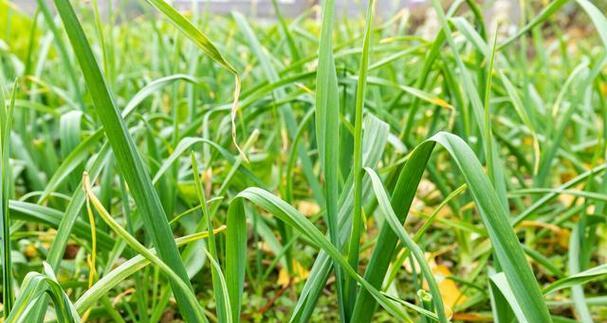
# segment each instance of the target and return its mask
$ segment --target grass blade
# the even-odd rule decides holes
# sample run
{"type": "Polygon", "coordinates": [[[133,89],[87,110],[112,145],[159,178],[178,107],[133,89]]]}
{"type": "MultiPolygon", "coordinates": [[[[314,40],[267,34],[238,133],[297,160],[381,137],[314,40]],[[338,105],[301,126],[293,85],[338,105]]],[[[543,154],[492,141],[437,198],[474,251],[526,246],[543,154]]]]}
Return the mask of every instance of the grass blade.
{"type": "MultiPolygon", "coordinates": [[[[140,254],[128,260],[104,275],[92,287],[82,294],[74,304],[78,313],[84,313],[112,289],[129,277],[139,272],[151,263],[149,259],[140,254]]],[[[178,246],[182,246],[204,239],[208,238],[208,232],[201,232],[178,238],[175,241],[178,246]]],[[[217,234],[225,230],[225,225],[214,229],[214,234],[217,234]]],[[[155,249],[149,249],[150,253],[156,254],[155,249]]]]}
{"type": "Polygon", "coordinates": [[[579,5],[583,8],[591,19],[594,24],[606,50],[607,50],[607,19],[603,13],[601,13],[599,9],[588,0],[576,0],[579,5]]]}
{"type": "MultiPolygon", "coordinates": [[[[251,187],[239,193],[237,197],[231,202],[228,217],[226,236],[230,247],[226,254],[226,277],[230,291],[237,301],[242,293],[242,289],[244,278],[244,263],[246,259],[246,225],[243,200],[247,200],[277,217],[298,232],[307,237],[316,245],[323,250],[343,269],[344,273],[352,277],[384,308],[398,319],[409,322],[408,318],[396,304],[372,286],[363,278],[348,264],[347,260],[335,246],[307,219],[291,206],[270,193],[259,188],[251,187]]],[[[429,314],[424,309],[411,305],[417,311],[424,314],[429,314]]]]}
{"type": "Polygon", "coordinates": [[[241,154],[245,156],[236,141],[236,131],[235,120],[238,109],[238,99],[240,95],[240,77],[237,71],[224,57],[221,53],[205,34],[199,30],[186,18],[182,15],[164,0],[145,0],[162,13],[168,19],[189,39],[210,58],[228,71],[233,74],[235,79],[234,94],[234,99],[231,110],[232,114],[232,134],[233,142],[241,154]]]}
{"type": "MultiPolygon", "coordinates": [[[[159,252],[160,258],[168,264],[189,288],[191,288],[186,271],[172,236],[166,215],[139,154],[123,120],[120,115],[89,45],[83,30],[71,5],[68,0],[54,0],[77,57],[90,93],[94,100],[97,113],[113,151],[121,174],[128,185],[144,220],[144,224],[159,252]]],[[[174,292],[183,315],[192,320],[196,320],[195,309],[187,305],[187,298],[185,293],[180,289],[175,288],[174,292]]],[[[175,287],[179,284],[172,280],[175,287]]]]}
{"type": "MultiPolygon", "coordinates": [[[[232,15],[242,31],[243,31],[248,42],[260,63],[266,78],[271,83],[281,82],[279,74],[270,62],[270,58],[262,46],[259,40],[243,15],[235,11],[232,15]]],[[[297,153],[303,165],[304,173],[318,203],[323,203],[324,199],[320,183],[315,176],[312,163],[307,153],[303,144],[297,144],[297,153]]],[[[294,140],[296,135],[297,123],[292,108],[291,104],[283,104],[280,109],[286,127],[289,134],[290,139],[294,140]]],[[[287,92],[281,88],[277,88],[272,93],[277,101],[280,101],[287,97],[287,92]]]]}
{"type": "Polygon", "coordinates": [[[14,299],[12,277],[12,269],[10,227],[11,223],[9,209],[9,203],[11,179],[11,168],[9,163],[11,127],[12,126],[14,105],[17,88],[18,83],[14,83],[11,98],[8,106],[5,105],[4,94],[4,88],[0,84],[0,222],[2,246],[1,245],[2,261],[2,268],[3,296],[4,316],[6,319],[12,308],[14,299]]]}
{"type": "MultiPolygon", "coordinates": [[[[581,267],[581,247],[583,236],[583,227],[580,219],[580,221],[573,229],[570,237],[568,266],[570,274],[575,276],[580,273],[581,267]]],[[[589,322],[593,322],[592,316],[586,302],[583,287],[579,284],[574,284],[576,283],[570,285],[571,291],[571,296],[574,302],[576,312],[581,321],[586,323],[589,322]]]]}
{"type": "Polygon", "coordinates": [[[364,168],[371,179],[375,195],[385,218],[386,222],[412,254],[420,266],[423,273],[430,288],[432,297],[432,302],[437,312],[439,322],[444,323],[448,322],[445,312],[445,307],[443,303],[441,294],[438,285],[421,249],[409,236],[405,231],[402,226],[393,210],[387,194],[379,177],[371,168],[364,168]]]}
{"type": "MultiPolygon", "coordinates": [[[[341,248],[339,238],[338,225],[338,200],[339,142],[339,117],[340,111],[338,86],[333,51],[333,26],[335,6],[334,0],[325,0],[322,6],[322,23],[319,44],[319,57],[316,80],[316,104],[315,108],[316,126],[316,135],[324,181],[325,209],[325,218],[328,228],[330,239],[335,247],[341,248]]],[[[335,270],[340,317],[342,321],[347,321],[348,314],[346,312],[343,279],[339,266],[335,263],[334,270],[335,270]]]]}
{"type": "MultiPolygon", "coordinates": [[[[517,302],[527,304],[523,309],[523,313],[529,322],[551,322],[551,318],[536,280],[527,262],[522,248],[510,224],[507,212],[504,206],[497,197],[497,194],[486,175],[482,173],[480,164],[469,147],[459,137],[446,133],[439,133],[418,146],[411,154],[400,175],[391,199],[392,207],[398,205],[401,211],[404,205],[404,212],[398,214],[398,221],[403,222],[426,164],[436,143],[441,144],[449,153],[462,173],[471,192],[486,229],[499,262],[512,288],[513,294],[517,302]]],[[[378,286],[382,281],[389,262],[396,242],[394,235],[388,227],[384,226],[378,238],[378,242],[366,271],[365,276],[378,286]]],[[[368,319],[373,312],[369,310],[373,305],[367,294],[359,293],[353,319],[362,320],[368,319]]]]}
{"type": "Polygon", "coordinates": [[[557,291],[563,289],[568,288],[575,285],[579,285],[587,283],[603,277],[603,276],[607,275],[607,265],[603,264],[583,271],[561,279],[552,283],[548,286],[543,289],[544,294],[549,294],[557,291]]]}
{"type": "Polygon", "coordinates": [[[43,296],[48,294],[55,305],[55,310],[57,314],[57,318],[59,322],[75,323],[80,321],[80,318],[69,298],[61,286],[57,281],[52,269],[48,264],[44,263],[44,274],[33,272],[28,273],[22,284],[22,289],[21,293],[15,302],[15,306],[11,314],[7,317],[6,322],[24,322],[24,316],[28,314],[28,308],[43,296]]]}
{"type": "MultiPolygon", "coordinates": [[[[318,256],[312,268],[309,278],[304,286],[290,320],[292,322],[304,322],[309,321],[311,316],[314,311],[319,297],[326,284],[331,268],[331,259],[323,250],[318,256]]],[[[381,159],[389,136],[389,127],[386,123],[369,113],[367,113],[364,128],[363,151],[363,166],[368,167],[375,167],[381,159]]],[[[353,203],[352,177],[351,174],[344,186],[351,188],[341,193],[339,204],[340,210],[339,216],[340,222],[340,237],[342,241],[346,241],[350,234],[351,218],[353,203]]],[[[364,179],[364,183],[363,196],[370,196],[370,183],[364,179]]]]}
{"type": "MultiPolygon", "coordinates": [[[[354,143],[352,169],[354,198],[353,202],[352,227],[350,238],[350,244],[348,250],[348,259],[349,263],[352,268],[358,268],[359,262],[361,231],[363,229],[362,200],[363,185],[362,180],[363,175],[362,171],[363,129],[363,111],[365,100],[369,62],[369,57],[372,40],[373,19],[375,11],[375,1],[371,0],[368,4],[362,50],[360,61],[360,66],[356,91],[354,133],[354,143]]],[[[356,291],[355,281],[352,279],[347,279],[345,283],[345,295],[346,310],[349,316],[354,306],[356,291]]]]}
{"type": "Polygon", "coordinates": [[[220,267],[215,259],[218,259],[217,254],[217,248],[213,228],[213,220],[207,206],[207,202],[201,181],[201,174],[194,153],[191,153],[191,158],[194,180],[195,189],[202,209],[203,217],[205,217],[208,225],[208,255],[211,262],[211,270],[213,289],[216,303],[218,319],[221,322],[232,322],[231,312],[229,309],[229,301],[226,290],[225,283],[220,267]]]}
{"type": "Polygon", "coordinates": [[[83,179],[83,188],[87,197],[87,202],[91,203],[100,216],[116,234],[126,241],[127,244],[137,252],[153,263],[161,269],[179,289],[186,297],[187,304],[189,305],[188,313],[181,313],[189,317],[193,317],[195,322],[207,322],[202,310],[190,286],[165,263],[142,245],[131,235],[117,223],[113,220],[112,216],[108,213],[92,191],[89,179],[88,174],[84,172],[83,179]]]}
{"type": "MultiPolygon", "coordinates": [[[[507,302],[510,307],[511,312],[515,315],[519,322],[529,322],[526,318],[523,312],[521,304],[517,300],[507,279],[505,274],[502,272],[500,273],[494,273],[490,275],[490,283],[495,286],[497,290],[501,295],[499,295],[503,300],[507,302]]],[[[508,322],[512,321],[511,314],[509,315],[505,314],[505,308],[500,308],[502,304],[493,304],[495,307],[494,312],[497,311],[500,316],[498,317],[497,321],[502,322],[508,322]]],[[[496,289],[491,288],[492,292],[496,289]]],[[[494,297],[498,297],[495,294],[494,297]]]]}

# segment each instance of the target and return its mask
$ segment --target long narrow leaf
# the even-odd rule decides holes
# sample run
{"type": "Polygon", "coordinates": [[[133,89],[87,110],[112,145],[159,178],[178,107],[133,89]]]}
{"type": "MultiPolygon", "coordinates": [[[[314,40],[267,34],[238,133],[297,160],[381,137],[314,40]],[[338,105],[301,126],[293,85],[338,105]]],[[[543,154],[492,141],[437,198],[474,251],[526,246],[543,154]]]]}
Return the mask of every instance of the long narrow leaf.
{"type": "MultiPolygon", "coordinates": [[[[68,0],[54,0],[73,48],[82,69],[87,86],[93,98],[98,116],[104,126],[104,130],[116,158],[121,174],[125,179],[137,204],[140,213],[144,219],[144,224],[158,249],[160,258],[168,264],[183,281],[187,285],[191,288],[186,271],[172,236],[166,215],[135,145],[127,129],[124,121],[120,116],[111,94],[89,45],[83,30],[71,5],[68,0]]],[[[186,317],[195,320],[193,309],[189,308],[186,296],[181,289],[175,289],[174,292],[181,310],[186,317]]],[[[177,284],[173,280],[171,284],[177,284]]]]}

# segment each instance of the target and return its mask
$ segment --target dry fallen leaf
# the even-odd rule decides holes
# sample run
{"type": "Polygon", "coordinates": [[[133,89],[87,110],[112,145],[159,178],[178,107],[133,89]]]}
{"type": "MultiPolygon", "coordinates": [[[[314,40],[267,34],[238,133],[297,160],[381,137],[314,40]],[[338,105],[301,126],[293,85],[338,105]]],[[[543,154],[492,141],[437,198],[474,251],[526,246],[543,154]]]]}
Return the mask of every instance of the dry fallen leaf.
{"type": "MultiPolygon", "coordinates": [[[[294,272],[293,283],[299,282],[305,279],[309,276],[309,272],[298,262],[294,260],[293,263],[293,270],[294,272]]],[[[289,275],[287,268],[284,267],[279,270],[279,273],[277,282],[280,286],[284,288],[290,284],[291,277],[289,275]]]]}
{"type": "MultiPolygon", "coordinates": [[[[439,265],[430,254],[426,253],[426,258],[436,280],[445,306],[446,306],[446,312],[451,313],[454,306],[462,303],[466,300],[466,296],[462,293],[457,284],[454,280],[447,278],[453,275],[447,266],[441,264],[439,265]]],[[[411,272],[411,263],[407,260],[401,265],[409,272],[411,272]]],[[[424,281],[423,289],[428,289],[427,283],[424,281]]],[[[415,263],[416,271],[419,272],[420,270],[417,263],[415,263]]]]}
{"type": "Polygon", "coordinates": [[[300,213],[306,216],[311,216],[316,214],[320,211],[320,207],[315,202],[302,200],[298,202],[297,207],[300,213]]]}
{"type": "Polygon", "coordinates": [[[462,294],[461,291],[454,280],[447,278],[452,275],[448,267],[444,265],[435,265],[432,269],[434,276],[437,281],[442,298],[444,303],[448,308],[453,309],[455,305],[462,303],[466,300],[466,296],[462,294]]]}

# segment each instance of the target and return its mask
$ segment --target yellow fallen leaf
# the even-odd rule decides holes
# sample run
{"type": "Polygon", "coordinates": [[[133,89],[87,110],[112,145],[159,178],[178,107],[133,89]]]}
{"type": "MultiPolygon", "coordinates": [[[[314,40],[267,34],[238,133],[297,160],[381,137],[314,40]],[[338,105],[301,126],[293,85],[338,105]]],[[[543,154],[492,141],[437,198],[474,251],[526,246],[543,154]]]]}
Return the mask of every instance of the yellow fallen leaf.
{"type": "MultiPolygon", "coordinates": [[[[298,262],[295,259],[293,262],[293,272],[294,276],[293,279],[293,283],[297,283],[308,278],[309,272],[298,262]]],[[[277,283],[282,287],[286,287],[290,284],[291,280],[287,268],[282,267],[279,272],[277,283]]]]}
{"type": "Polygon", "coordinates": [[[320,207],[314,202],[302,200],[298,202],[297,207],[300,213],[306,216],[311,216],[316,214],[320,211],[320,207]]]}
{"type": "Polygon", "coordinates": [[[279,271],[277,282],[277,284],[283,287],[289,285],[290,281],[290,277],[286,268],[281,268],[279,271]]]}
{"type": "MultiPolygon", "coordinates": [[[[438,285],[439,291],[443,300],[445,307],[446,314],[452,315],[454,306],[463,303],[467,298],[461,291],[455,281],[449,278],[452,274],[447,266],[437,264],[434,259],[435,258],[426,252],[426,259],[428,259],[428,264],[433,274],[438,285]]],[[[411,272],[411,266],[409,261],[405,261],[402,266],[409,272],[411,272]]],[[[429,288],[425,280],[422,287],[427,290],[429,288]]],[[[418,267],[417,262],[415,262],[415,266],[418,267]]],[[[419,272],[419,267],[415,270],[419,272]]]]}
{"type": "Polygon", "coordinates": [[[432,270],[438,285],[444,303],[448,308],[453,309],[454,306],[463,302],[466,300],[466,296],[462,294],[460,290],[455,281],[448,278],[451,274],[449,268],[443,265],[436,265],[432,270]]]}

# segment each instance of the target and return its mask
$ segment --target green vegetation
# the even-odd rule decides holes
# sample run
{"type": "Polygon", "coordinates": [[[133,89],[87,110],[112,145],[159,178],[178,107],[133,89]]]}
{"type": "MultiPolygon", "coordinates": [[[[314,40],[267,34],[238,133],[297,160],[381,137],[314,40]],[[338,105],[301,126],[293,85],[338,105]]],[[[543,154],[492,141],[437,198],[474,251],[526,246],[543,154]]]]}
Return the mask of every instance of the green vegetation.
{"type": "Polygon", "coordinates": [[[356,17],[343,17],[329,0],[291,20],[282,16],[275,1],[276,22],[254,22],[240,13],[215,17],[192,3],[193,11],[180,13],[164,0],[141,1],[144,11],[135,18],[122,1],[105,13],[96,1],[40,0],[32,18],[18,11],[12,3],[0,0],[0,209],[3,318],[7,322],[172,322],[307,321],[350,322],[388,321],[601,322],[607,320],[607,20],[602,4],[586,0],[520,1],[523,9],[516,25],[472,0],[456,0],[444,8],[439,0],[431,0],[433,18],[422,22],[403,11],[387,18],[375,15],[375,0],[356,17]]]}

